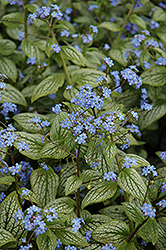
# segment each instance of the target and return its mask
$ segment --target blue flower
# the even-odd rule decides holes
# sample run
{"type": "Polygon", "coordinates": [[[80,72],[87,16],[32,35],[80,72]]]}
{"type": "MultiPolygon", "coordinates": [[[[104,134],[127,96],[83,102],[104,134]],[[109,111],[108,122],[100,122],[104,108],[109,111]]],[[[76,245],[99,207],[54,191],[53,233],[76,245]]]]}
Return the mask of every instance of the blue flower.
{"type": "Polygon", "coordinates": [[[149,218],[155,217],[156,215],[156,209],[152,209],[151,205],[149,204],[144,203],[142,207],[141,208],[142,212],[143,210],[143,216],[147,215],[149,218]]]}
{"type": "Polygon", "coordinates": [[[61,104],[57,104],[51,108],[51,111],[58,115],[61,111],[61,108],[59,108],[63,105],[61,104]]]}
{"type": "Polygon", "coordinates": [[[26,63],[29,64],[33,65],[36,64],[36,57],[29,57],[31,58],[27,59],[26,63]]]}
{"type": "Polygon", "coordinates": [[[51,45],[51,49],[52,48],[54,52],[59,53],[61,50],[61,46],[59,46],[59,45],[55,43],[51,45]]]}

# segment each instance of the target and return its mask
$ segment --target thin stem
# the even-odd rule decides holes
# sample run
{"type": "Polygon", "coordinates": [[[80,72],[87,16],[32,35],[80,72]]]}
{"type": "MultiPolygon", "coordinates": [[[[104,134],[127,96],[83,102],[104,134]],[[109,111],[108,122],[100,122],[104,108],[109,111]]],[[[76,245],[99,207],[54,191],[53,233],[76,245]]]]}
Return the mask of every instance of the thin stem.
{"type": "Polygon", "coordinates": [[[45,39],[50,39],[50,37],[48,37],[40,35],[28,33],[29,36],[33,36],[45,39]]]}
{"type": "Polygon", "coordinates": [[[145,219],[142,223],[137,225],[137,226],[128,238],[127,241],[128,242],[130,242],[138,230],[146,223],[149,218],[149,217],[145,219]]]}
{"type": "MultiPolygon", "coordinates": [[[[59,54],[59,56],[62,61],[63,69],[64,69],[68,84],[71,85],[72,85],[72,82],[68,71],[67,68],[66,64],[63,58],[63,56],[62,58],[59,54]]],[[[52,36],[54,39],[56,44],[58,45],[58,42],[52,29],[51,24],[50,26],[49,22],[47,22],[49,28],[52,36]]]]}
{"type": "Polygon", "coordinates": [[[26,0],[24,8],[24,26],[25,38],[27,38],[28,33],[28,29],[27,26],[28,28],[27,22],[28,14],[28,10],[26,5],[27,5],[29,1],[27,0],[26,0]]]}
{"type": "Polygon", "coordinates": [[[146,201],[147,195],[148,195],[148,191],[150,186],[150,181],[151,183],[150,178],[149,176],[148,183],[148,184],[146,192],[143,203],[143,205],[146,201]]]}
{"type": "MultiPolygon", "coordinates": [[[[76,195],[77,211],[77,216],[80,217],[80,190],[78,187],[76,195]]],[[[79,158],[80,152],[81,144],[79,144],[77,155],[77,177],[81,176],[80,175],[79,168],[79,158]]]]}
{"type": "Polygon", "coordinates": [[[40,177],[43,170],[43,168],[41,168],[41,170],[34,184],[31,189],[32,192],[32,190],[36,184],[39,178],[40,177]]]}
{"type": "Polygon", "coordinates": [[[128,21],[128,20],[132,13],[137,2],[137,0],[134,2],[136,3],[133,3],[125,19],[124,20],[123,26],[122,27],[117,37],[113,47],[114,49],[117,48],[118,45],[122,34],[125,27],[128,21]]]}
{"type": "Polygon", "coordinates": [[[10,155],[11,154],[2,150],[0,150],[0,152],[6,154],[10,155]]]}
{"type": "Polygon", "coordinates": [[[61,149],[65,151],[71,155],[72,157],[77,158],[76,156],[69,151],[60,146],[56,143],[49,139],[47,140],[52,143],[61,149]]]}

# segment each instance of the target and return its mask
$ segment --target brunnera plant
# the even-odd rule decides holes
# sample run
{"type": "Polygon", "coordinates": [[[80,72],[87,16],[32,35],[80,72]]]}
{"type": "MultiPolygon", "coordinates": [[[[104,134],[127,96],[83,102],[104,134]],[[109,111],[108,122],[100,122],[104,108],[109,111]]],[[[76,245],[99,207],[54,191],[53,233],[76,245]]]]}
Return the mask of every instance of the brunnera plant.
{"type": "Polygon", "coordinates": [[[24,250],[33,249],[46,250],[65,249],[104,250],[115,249],[119,250],[152,249],[166,249],[165,233],[166,229],[166,177],[165,172],[166,154],[164,143],[157,150],[154,163],[147,158],[146,145],[148,138],[153,141],[148,132],[157,133],[166,113],[166,77],[165,30],[166,18],[165,3],[146,0],[138,1],[113,0],[107,1],[29,1],[1,0],[0,20],[2,32],[0,42],[0,87],[1,91],[0,136],[0,249],[13,249],[24,250]]]}

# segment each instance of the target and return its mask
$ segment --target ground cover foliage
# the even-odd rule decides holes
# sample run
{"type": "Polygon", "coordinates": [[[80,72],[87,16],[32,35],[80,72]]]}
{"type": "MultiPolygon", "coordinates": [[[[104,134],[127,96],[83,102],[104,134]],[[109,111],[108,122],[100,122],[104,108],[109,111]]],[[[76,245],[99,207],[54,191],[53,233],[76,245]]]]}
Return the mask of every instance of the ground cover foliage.
{"type": "Polygon", "coordinates": [[[166,133],[165,129],[166,119],[166,55],[165,51],[166,41],[166,2],[143,0],[139,1],[111,0],[82,1],[70,0],[53,1],[1,0],[0,19],[0,133],[0,249],[26,250],[30,249],[49,250],[61,249],[104,250],[166,249],[166,142],[166,133]]]}

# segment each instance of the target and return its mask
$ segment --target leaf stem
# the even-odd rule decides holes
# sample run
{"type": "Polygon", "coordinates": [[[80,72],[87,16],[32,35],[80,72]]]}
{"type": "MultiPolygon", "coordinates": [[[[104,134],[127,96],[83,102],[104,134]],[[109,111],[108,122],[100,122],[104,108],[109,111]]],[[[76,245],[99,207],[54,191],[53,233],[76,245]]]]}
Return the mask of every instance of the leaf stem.
{"type": "MultiPolygon", "coordinates": [[[[67,68],[65,61],[63,58],[63,56],[62,58],[59,54],[59,56],[62,61],[63,69],[64,69],[68,84],[71,85],[72,85],[72,82],[68,71],[67,68]]],[[[47,24],[50,30],[52,36],[55,41],[56,44],[59,45],[54,33],[52,29],[52,27],[48,21],[47,24]]]]}
{"type": "MultiPolygon", "coordinates": [[[[76,193],[76,197],[77,209],[77,216],[80,217],[80,189],[78,188],[76,193]]],[[[77,155],[77,177],[81,176],[80,175],[79,168],[79,158],[80,152],[81,144],[79,144],[77,155]]]]}
{"type": "Polygon", "coordinates": [[[122,34],[125,27],[128,21],[128,20],[132,13],[137,2],[137,0],[132,4],[132,5],[125,19],[124,18],[124,22],[120,31],[116,39],[113,47],[114,49],[117,48],[118,45],[122,34]]]}

